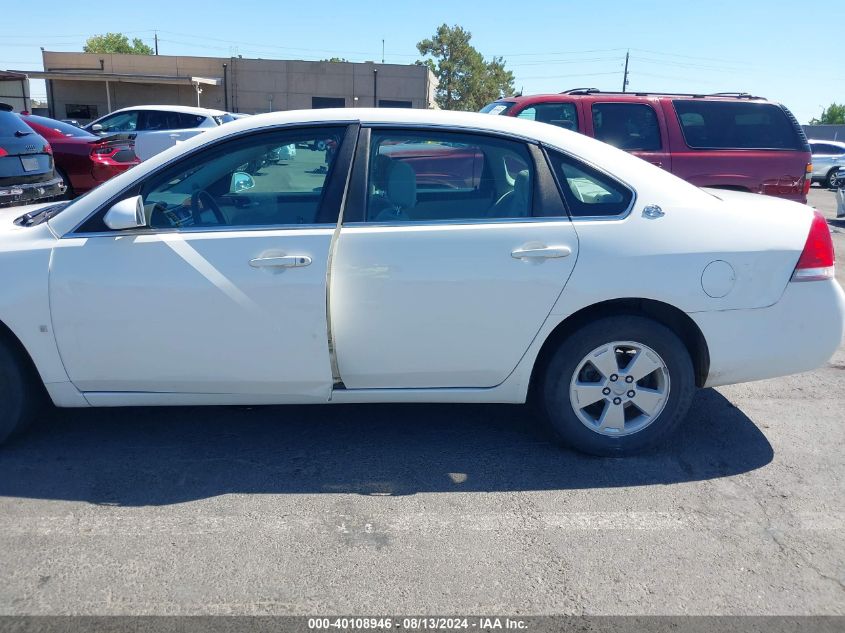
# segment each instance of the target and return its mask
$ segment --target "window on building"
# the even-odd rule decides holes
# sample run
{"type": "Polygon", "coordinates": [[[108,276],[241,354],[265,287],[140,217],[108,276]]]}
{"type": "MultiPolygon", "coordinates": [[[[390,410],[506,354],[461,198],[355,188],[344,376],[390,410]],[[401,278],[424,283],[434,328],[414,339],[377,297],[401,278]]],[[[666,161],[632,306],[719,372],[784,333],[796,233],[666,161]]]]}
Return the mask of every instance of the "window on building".
{"type": "Polygon", "coordinates": [[[333,108],[342,108],[346,105],[344,97],[312,97],[312,109],[333,108]]]}
{"type": "Polygon", "coordinates": [[[65,108],[66,112],[66,118],[78,120],[92,120],[99,117],[97,105],[66,104],[65,108]]]}
{"type": "Polygon", "coordinates": [[[388,108],[412,108],[412,102],[405,100],[386,100],[379,99],[379,107],[388,108]]]}

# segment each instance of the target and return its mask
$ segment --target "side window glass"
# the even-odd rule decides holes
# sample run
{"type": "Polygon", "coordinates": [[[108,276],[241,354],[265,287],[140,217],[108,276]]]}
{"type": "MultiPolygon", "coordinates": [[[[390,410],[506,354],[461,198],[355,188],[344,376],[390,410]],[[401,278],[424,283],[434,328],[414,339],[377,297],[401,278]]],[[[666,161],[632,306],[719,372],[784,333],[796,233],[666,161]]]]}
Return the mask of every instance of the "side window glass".
{"type": "Polygon", "coordinates": [[[577,110],[575,104],[571,103],[542,103],[529,106],[520,112],[516,117],[547,123],[568,129],[574,131],[578,131],[578,123],[577,110]]]}
{"type": "Polygon", "coordinates": [[[487,136],[434,131],[374,131],[371,138],[366,221],[377,222],[480,220],[527,217],[531,215],[534,177],[534,166],[527,148],[523,143],[487,136]]]}
{"type": "Polygon", "coordinates": [[[201,152],[146,183],[141,193],[150,227],[170,229],[227,226],[238,227],[317,224],[321,222],[319,212],[323,190],[344,132],[343,128],[316,129],[262,134],[231,142],[217,148],[201,152]]]}
{"type": "Polygon", "coordinates": [[[655,151],[661,149],[660,129],[655,111],[650,105],[630,103],[595,103],[592,107],[592,115],[595,138],[627,151],[655,151]]]}
{"type": "Polygon", "coordinates": [[[138,111],[130,111],[117,114],[106,118],[99,122],[102,127],[101,132],[123,132],[136,131],[138,128],[138,111]]]}
{"type": "Polygon", "coordinates": [[[548,155],[570,213],[574,217],[604,217],[621,215],[627,212],[633,199],[633,191],[607,175],[562,153],[550,150],[548,155]]]}
{"type": "Polygon", "coordinates": [[[186,113],[175,113],[176,122],[176,127],[180,129],[185,129],[196,128],[204,121],[205,117],[201,115],[190,114],[186,113]]]}

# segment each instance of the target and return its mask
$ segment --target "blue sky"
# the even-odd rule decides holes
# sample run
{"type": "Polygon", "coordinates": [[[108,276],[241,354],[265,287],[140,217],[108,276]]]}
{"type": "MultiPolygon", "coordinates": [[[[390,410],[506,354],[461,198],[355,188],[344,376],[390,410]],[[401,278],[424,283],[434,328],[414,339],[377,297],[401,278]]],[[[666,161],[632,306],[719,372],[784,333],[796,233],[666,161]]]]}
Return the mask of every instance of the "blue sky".
{"type": "MultiPolygon", "coordinates": [[[[117,30],[152,44],[154,29],[158,29],[160,54],[312,59],[340,56],[353,61],[380,60],[384,38],[386,62],[411,63],[419,57],[414,44],[432,34],[440,23],[459,24],[473,33],[472,43],[486,56],[502,55],[516,77],[516,87],[526,93],[557,92],[573,86],[620,90],[625,52],[630,49],[630,90],[686,92],[746,91],[785,103],[803,124],[833,101],[845,102],[845,73],[835,45],[842,40],[842,20],[813,18],[807,6],[781,0],[674,2],[640,0],[592,2],[536,1],[443,2],[439,0],[378,2],[374,0],[299,2],[261,0],[104,2],[85,7],[65,1],[40,0],[37,12],[23,2],[4,2],[0,8],[0,69],[41,69],[40,50],[80,50],[87,35],[117,30]]],[[[43,82],[33,81],[32,96],[45,97],[43,82]]]]}

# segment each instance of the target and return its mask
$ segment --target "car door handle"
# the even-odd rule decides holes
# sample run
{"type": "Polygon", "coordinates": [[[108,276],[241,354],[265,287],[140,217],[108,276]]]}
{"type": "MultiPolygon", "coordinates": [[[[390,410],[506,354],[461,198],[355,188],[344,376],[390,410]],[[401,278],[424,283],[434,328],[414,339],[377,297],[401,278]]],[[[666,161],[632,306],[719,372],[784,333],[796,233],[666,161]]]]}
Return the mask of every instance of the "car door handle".
{"type": "Polygon", "coordinates": [[[281,268],[302,267],[310,265],[312,261],[311,257],[302,255],[291,255],[289,256],[282,256],[262,257],[251,259],[249,263],[250,266],[256,268],[268,267],[273,268],[281,268]]]}
{"type": "Polygon", "coordinates": [[[511,256],[516,259],[533,258],[562,258],[570,255],[572,251],[568,246],[556,246],[554,247],[547,247],[531,248],[517,249],[511,252],[511,256]]]}

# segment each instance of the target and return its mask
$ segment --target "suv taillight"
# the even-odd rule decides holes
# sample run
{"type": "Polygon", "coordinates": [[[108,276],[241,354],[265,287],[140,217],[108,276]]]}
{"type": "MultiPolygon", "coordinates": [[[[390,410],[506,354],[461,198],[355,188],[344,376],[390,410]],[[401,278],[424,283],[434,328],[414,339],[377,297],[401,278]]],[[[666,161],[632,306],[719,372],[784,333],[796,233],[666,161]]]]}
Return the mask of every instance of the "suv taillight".
{"type": "Polygon", "coordinates": [[[0,147],[0,157],[3,157],[8,155],[8,151],[0,147]]]}
{"type": "Polygon", "coordinates": [[[811,162],[806,165],[805,174],[803,188],[803,195],[808,195],[812,182],[812,172],[813,166],[811,162]]]}
{"type": "Polygon", "coordinates": [[[824,216],[816,209],[805,245],[792,276],[792,281],[809,281],[830,279],[834,278],[834,250],[831,235],[824,216]]]}

